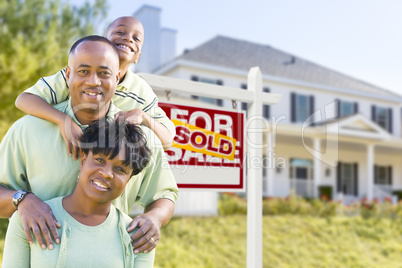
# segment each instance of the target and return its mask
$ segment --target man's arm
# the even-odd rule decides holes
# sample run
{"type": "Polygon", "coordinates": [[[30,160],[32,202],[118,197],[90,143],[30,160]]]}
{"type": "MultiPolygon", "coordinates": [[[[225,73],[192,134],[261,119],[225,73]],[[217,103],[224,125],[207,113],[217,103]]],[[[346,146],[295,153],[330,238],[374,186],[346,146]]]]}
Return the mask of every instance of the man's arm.
{"type": "MultiPolygon", "coordinates": [[[[43,249],[46,249],[46,244],[51,249],[53,249],[53,242],[51,236],[52,236],[57,244],[61,242],[56,227],[60,229],[61,225],[57,221],[48,205],[42,201],[32,193],[28,193],[18,206],[18,212],[21,219],[26,237],[29,243],[33,243],[33,239],[31,235],[31,229],[43,249]],[[46,242],[42,239],[41,231],[46,242]]],[[[0,184],[0,217],[5,218],[10,218],[17,209],[12,201],[13,195],[16,191],[10,190],[0,184]]]]}
{"type": "Polygon", "coordinates": [[[79,155],[79,139],[82,134],[81,128],[73,121],[71,117],[53,107],[47,102],[39,96],[30,93],[22,92],[18,97],[15,103],[16,107],[25,112],[32,115],[51,122],[57,124],[59,128],[65,142],[66,142],[68,154],[73,155],[74,159],[78,159],[79,155]]]}
{"type": "Polygon", "coordinates": [[[1,185],[0,186],[0,218],[10,218],[15,211],[16,211],[16,207],[14,205],[12,201],[13,196],[16,191],[12,191],[1,185]]]}
{"type": "Polygon", "coordinates": [[[139,228],[131,237],[133,241],[140,239],[133,244],[135,254],[142,252],[146,253],[154,249],[160,239],[160,228],[166,225],[170,220],[173,214],[175,205],[171,200],[165,199],[160,199],[155,201],[145,208],[144,214],[137,216],[134,219],[130,224],[127,230],[129,232],[133,231],[137,227],[139,228]]]}
{"type": "Polygon", "coordinates": [[[130,226],[130,231],[136,227],[140,228],[133,234],[134,248],[140,251],[149,251],[155,247],[160,238],[160,228],[168,223],[174,211],[174,203],[178,197],[178,188],[172,172],[169,166],[166,154],[161,148],[161,144],[158,138],[150,129],[143,127],[144,132],[147,136],[147,145],[152,151],[152,155],[151,160],[146,167],[138,176],[131,179],[125,190],[127,194],[125,196],[127,204],[127,208],[131,209],[132,205],[135,203],[145,208],[144,214],[136,217],[130,226]]]}

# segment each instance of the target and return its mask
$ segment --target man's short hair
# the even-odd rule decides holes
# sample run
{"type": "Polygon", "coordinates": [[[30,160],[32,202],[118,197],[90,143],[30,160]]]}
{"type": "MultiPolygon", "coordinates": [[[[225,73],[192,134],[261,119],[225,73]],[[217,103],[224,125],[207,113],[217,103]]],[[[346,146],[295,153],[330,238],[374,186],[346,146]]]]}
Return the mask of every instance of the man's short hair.
{"type": "Polygon", "coordinates": [[[124,165],[130,166],[133,170],[131,176],[140,173],[147,165],[151,157],[151,152],[146,143],[146,139],[142,130],[140,127],[126,122],[122,120],[112,122],[108,122],[104,120],[97,120],[92,123],[84,130],[84,134],[80,141],[81,141],[81,149],[87,156],[90,150],[94,154],[102,154],[109,157],[110,160],[119,155],[120,150],[124,149],[124,159],[121,159],[124,165]]]}
{"type": "Polygon", "coordinates": [[[106,38],[102,36],[94,35],[90,35],[79,39],[72,45],[70,49],[69,54],[70,55],[75,52],[79,44],[90,41],[93,42],[103,42],[111,46],[116,53],[119,58],[119,53],[117,48],[111,41],[106,38]]]}

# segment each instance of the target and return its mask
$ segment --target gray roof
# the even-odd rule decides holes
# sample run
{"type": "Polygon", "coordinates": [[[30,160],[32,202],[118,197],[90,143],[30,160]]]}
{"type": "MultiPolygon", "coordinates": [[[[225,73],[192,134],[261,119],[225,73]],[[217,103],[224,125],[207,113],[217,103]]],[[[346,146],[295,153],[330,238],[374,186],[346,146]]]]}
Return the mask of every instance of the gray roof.
{"type": "Polygon", "coordinates": [[[263,45],[222,36],[218,36],[179,56],[176,60],[180,59],[248,71],[252,67],[259,66],[262,74],[269,75],[334,87],[354,90],[377,94],[385,96],[393,96],[401,98],[401,95],[343,74],[282,51],[267,45],[263,45]]]}

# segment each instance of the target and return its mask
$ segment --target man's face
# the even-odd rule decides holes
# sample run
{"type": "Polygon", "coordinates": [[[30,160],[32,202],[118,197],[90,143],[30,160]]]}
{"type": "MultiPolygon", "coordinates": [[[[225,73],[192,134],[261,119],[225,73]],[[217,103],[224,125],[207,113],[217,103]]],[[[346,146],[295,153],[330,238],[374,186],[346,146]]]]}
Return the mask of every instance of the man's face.
{"type": "Polygon", "coordinates": [[[88,108],[92,110],[97,111],[105,107],[109,107],[109,103],[115,92],[117,84],[119,80],[119,62],[117,54],[110,45],[102,42],[87,41],[78,45],[76,49],[69,57],[68,65],[66,69],[66,76],[69,88],[73,107],[83,108],[88,108]],[[78,105],[83,105],[79,107],[78,105]]]}
{"type": "Polygon", "coordinates": [[[116,45],[119,51],[119,55],[121,63],[125,62],[130,63],[134,62],[136,64],[141,54],[141,49],[143,44],[144,38],[144,30],[142,25],[140,21],[135,18],[131,17],[123,17],[116,20],[108,29],[105,35],[106,38],[116,45]]]}

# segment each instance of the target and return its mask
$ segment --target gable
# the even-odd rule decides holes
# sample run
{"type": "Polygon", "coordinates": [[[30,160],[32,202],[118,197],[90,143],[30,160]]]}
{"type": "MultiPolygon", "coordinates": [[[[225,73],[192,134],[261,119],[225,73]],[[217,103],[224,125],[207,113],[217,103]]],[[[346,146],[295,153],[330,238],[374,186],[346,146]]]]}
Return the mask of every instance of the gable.
{"type": "Polygon", "coordinates": [[[342,126],[342,129],[349,130],[363,131],[375,133],[379,132],[376,129],[369,125],[365,121],[361,120],[355,120],[357,121],[351,122],[342,126]]]}
{"type": "Polygon", "coordinates": [[[337,134],[341,136],[348,136],[379,140],[388,139],[391,137],[390,133],[385,130],[380,126],[363,115],[361,114],[354,114],[356,115],[349,116],[345,118],[341,118],[333,122],[327,122],[327,131],[330,133],[337,134]]]}

